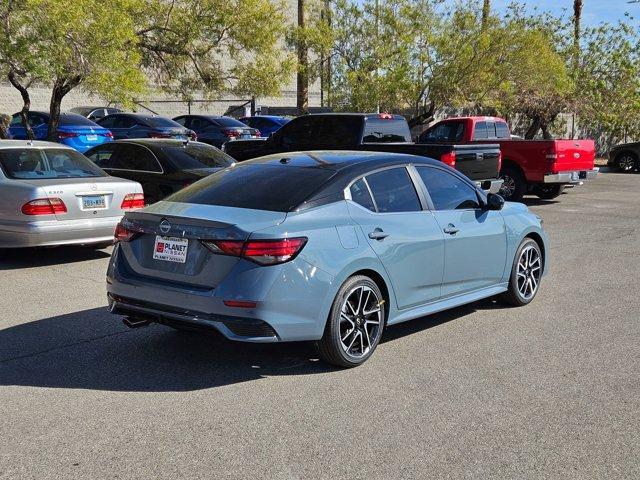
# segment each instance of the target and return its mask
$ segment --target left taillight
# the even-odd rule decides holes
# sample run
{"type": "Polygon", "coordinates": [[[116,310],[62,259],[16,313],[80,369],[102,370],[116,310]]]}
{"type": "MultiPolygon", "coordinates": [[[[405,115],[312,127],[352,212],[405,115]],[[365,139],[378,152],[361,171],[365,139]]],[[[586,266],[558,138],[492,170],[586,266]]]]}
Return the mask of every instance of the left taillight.
{"type": "Polygon", "coordinates": [[[114,236],[114,240],[117,242],[128,242],[132,240],[136,235],[137,237],[137,232],[128,229],[121,224],[123,223],[118,223],[115,229],[114,236]]]}
{"type": "Polygon", "coordinates": [[[47,198],[43,199],[35,199],[24,204],[21,209],[22,213],[26,215],[43,215],[62,214],[67,213],[67,208],[63,201],[59,198],[47,198]]]}
{"type": "Polygon", "coordinates": [[[125,196],[121,204],[120,209],[127,210],[143,208],[145,206],[144,195],[143,193],[133,193],[125,195],[125,196]]]}
{"type": "Polygon", "coordinates": [[[456,161],[456,155],[455,151],[450,151],[452,152],[445,153],[440,156],[440,161],[452,167],[455,167],[456,161]]]}
{"type": "Polygon", "coordinates": [[[261,265],[274,265],[284,263],[294,259],[300,253],[307,241],[307,237],[297,237],[293,238],[239,241],[237,240],[211,240],[203,241],[203,244],[214,253],[240,257],[252,261],[261,265]]]}

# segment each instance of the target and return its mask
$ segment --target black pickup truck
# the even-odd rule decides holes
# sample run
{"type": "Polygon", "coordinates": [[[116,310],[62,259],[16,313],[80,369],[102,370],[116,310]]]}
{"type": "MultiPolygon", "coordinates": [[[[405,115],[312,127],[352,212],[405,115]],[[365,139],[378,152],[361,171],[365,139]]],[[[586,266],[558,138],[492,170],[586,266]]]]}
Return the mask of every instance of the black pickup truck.
{"type": "Polygon", "coordinates": [[[486,144],[462,145],[416,144],[412,142],[409,128],[405,118],[399,115],[385,114],[332,113],[330,114],[313,114],[297,117],[286,124],[268,138],[227,141],[223,146],[223,150],[237,161],[242,161],[266,155],[294,151],[325,150],[347,150],[378,151],[410,154],[438,159],[460,171],[486,190],[497,192],[501,183],[498,175],[500,167],[500,145],[486,144]]]}

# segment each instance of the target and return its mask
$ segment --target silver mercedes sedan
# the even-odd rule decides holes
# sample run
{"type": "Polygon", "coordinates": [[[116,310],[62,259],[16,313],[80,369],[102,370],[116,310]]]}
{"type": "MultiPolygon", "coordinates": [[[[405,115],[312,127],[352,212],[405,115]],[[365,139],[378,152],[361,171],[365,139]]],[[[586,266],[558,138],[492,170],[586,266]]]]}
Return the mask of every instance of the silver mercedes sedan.
{"type": "Polygon", "coordinates": [[[144,207],[144,193],[139,183],[110,176],[81,154],[70,148],[56,143],[20,140],[0,140],[0,248],[32,247],[77,244],[107,244],[113,240],[115,227],[126,211],[144,207]]]}

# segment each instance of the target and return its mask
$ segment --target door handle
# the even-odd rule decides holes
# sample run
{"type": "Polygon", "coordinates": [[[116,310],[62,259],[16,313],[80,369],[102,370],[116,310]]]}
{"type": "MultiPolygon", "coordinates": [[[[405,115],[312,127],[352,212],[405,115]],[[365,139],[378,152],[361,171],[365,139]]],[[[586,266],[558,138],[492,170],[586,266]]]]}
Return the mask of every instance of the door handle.
{"type": "Polygon", "coordinates": [[[449,235],[454,235],[458,233],[459,231],[459,229],[455,227],[455,225],[451,223],[449,223],[447,227],[444,229],[444,233],[451,234],[449,235]]]}
{"type": "Polygon", "coordinates": [[[380,241],[389,236],[389,234],[384,232],[382,229],[378,228],[375,229],[367,235],[371,239],[379,240],[380,241]]]}

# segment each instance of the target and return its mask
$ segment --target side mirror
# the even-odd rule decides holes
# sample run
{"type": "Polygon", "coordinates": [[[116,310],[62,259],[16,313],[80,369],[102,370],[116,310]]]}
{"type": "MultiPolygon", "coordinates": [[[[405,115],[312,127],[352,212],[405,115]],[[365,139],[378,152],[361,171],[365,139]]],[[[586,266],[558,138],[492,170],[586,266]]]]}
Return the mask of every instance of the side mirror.
{"type": "Polygon", "coordinates": [[[498,194],[494,193],[489,193],[487,196],[486,208],[489,210],[500,210],[503,208],[505,201],[503,197],[498,194]]]}

